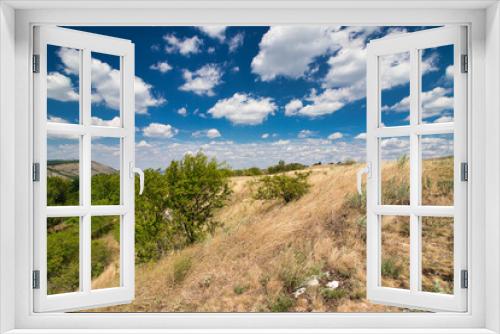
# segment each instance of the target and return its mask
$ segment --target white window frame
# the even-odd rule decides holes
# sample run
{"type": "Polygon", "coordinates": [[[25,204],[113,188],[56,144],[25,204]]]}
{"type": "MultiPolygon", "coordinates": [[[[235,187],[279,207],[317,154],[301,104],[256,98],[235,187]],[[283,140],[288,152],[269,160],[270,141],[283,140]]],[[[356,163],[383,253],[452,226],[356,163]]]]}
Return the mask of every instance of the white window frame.
{"type": "Polygon", "coordinates": [[[367,50],[367,161],[370,170],[367,183],[367,298],[371,301],[400,306],[412,306],[428,310],[444,310],[462,312],[467,310],[467,290],[461,286],[461,271],[467,269],[467,181],[461,180],[461,163],[467,163],[467,84],[469,72],[462,73],[462,56],[467,55],[466,38],[466,26],[448,26],[410,33],[396,35],[370,41],[367,50]],[[422,123],[421,78],[422,74],[420,69],[422,50],[447,45],[453,45],[453,105],[453,121],[444,123],[422,123]],[[421,217],[451,217],[453,221],[453,259],[454,277],[452,294],[435,293],[422,291],[422,234],[421,217]],[[421,205],[422,156],[421,135],[449,134],[453,135],[453,146],[454,204],[450,206],[421,205]],[[408,52],[410,65],[409,78],[410,96],[409,125],[393,126],[383,126],[382,115],[380,59],[385,56],[403,53],[408,52]],[[381,286],[382,217],[391,215],[408,217],[410,230],[409,241],[409,289],[403,289],[381,286]],[[385,205],[381,202],[382,184],[381,152],[380,143],[385,138],[409,138],[409,161],[410,205],[385,205]]]}
{"type": "Polygon", "coordinates": [[[325,333],[354,332],[345,328],[365,333],[397,332],[402,333],[457,332],[500,333],[500,232],[499,225],[500,179],[498,175],[500,168],[500,137],[498,133],[500,100],[500,11],[496,1],[358,1],[306,1],[284,2],[278,0],[230,3],[221,1],[204,2],[189,0],[182,2],[134,1],[120,2],[103,0],[99,2],[85,1],[60,2],[56,1],[23,1],[12,0],[0,2],[0,182],[1,186],[0,195],[0,332],[13,330],[17,333],[35,333],[55,329],[65,333],[110,332],[101,328],[128,329],[128,333],[151,332],[154,328],[173,333],[175,329],[190,329],[194,332],[264,332],[325,333]],[[467,24],[470,29],[469,39],[471,82],[468,122],[470,165],[469,201],[468,206],[470,237],[468,241],[471,264],[468,305],[467,313],[405,314],[137,314],[37,314],[32,312],[31,268],[32,232],[32,203],[28,199],[32,190],[31,173],[32,104],[30,100],[32,83],[30,74],[31,38],[32,26],[36,24],[86,25],[196,25],[209,23],[234,25],[305,24],[386,25],[467,24]]]}
{"type": "Polygon", "coordinates": [[[134,245],[134,175],[132,171],[134,167],[135,130],[134,113],[134,45],[127,40],[51,26],[35,26],[34,31],[34,53],[39,56],[39,73],[34,74],[33,80],[34,116],[34,138],[33,145],[34,161],[39,167],[39,180],[33,184],[34,205],[33,230],[34,245],[33,260],[34,269],[39,271],[39,288],[34,289],[34,312],[78,310],[98,305],[105,306],[132,302],[134,295],[134,266],[135,262],[134,245]],[[80,55],[79,124],[67,124],[47,121],[47,49],[48,45],[77,49],[80,55]],[[47,295],[47,217],[79,217],[79,291],[47,295]],[[71,206],[47,206],[47,138],[50,134],[75,136],[79,143],[79,205],[71,206]],[[120,286],[103,289],[91,289],[91,217],[96,216],[112,216],[120,216],[120,286]],[[120,127],[91,125],[91,52],[95,52],[119,57],[120,67],[120,127]],[[91,205],[91,169],[92,139],[97,137],[113,138],[119,140],[120,203],[116,205],[91,205]]]}

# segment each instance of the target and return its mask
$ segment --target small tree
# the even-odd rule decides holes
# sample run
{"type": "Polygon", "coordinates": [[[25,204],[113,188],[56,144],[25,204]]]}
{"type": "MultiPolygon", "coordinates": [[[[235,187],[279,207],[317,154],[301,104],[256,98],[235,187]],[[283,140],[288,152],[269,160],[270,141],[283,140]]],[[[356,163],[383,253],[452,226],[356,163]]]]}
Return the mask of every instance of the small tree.
{"type": "Polygon", "coordinates": [[[201,152],[195,155],[186,155],[182,161],[172,161],[165,173],[167,184],[167,206],[171,210],[172,220],[185,233],[188,243],[193,243],[201,238],[208,232],[213,232],[217,224],[212,220],[215,209],[221,208],[231,192],[229,185],[228,172],[214,159],[210,160],[201,152]]]}
{"type": "Polygon", "coordinates": [[[307,181],[307,179],[310,173],[295,173],[294,176],[285,175],[283,174],[271,176],[265,176],[257,181],[258,187],[255,194],[255,198],[267,200],[274,199],[280,199],[287,203],[298,199],[307,193],[310,187],[307,181]]]}

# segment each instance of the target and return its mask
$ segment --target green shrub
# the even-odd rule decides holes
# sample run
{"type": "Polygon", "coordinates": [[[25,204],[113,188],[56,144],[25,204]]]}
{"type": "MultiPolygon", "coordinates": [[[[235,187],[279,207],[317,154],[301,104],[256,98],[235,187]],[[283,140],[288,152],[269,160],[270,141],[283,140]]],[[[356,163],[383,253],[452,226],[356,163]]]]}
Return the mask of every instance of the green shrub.
{"type": "Polygon", "coordinates": [[[383,259],[382,264],[381,271],[381,275],[384,277],[389,277],[395,279],[399,279],[402,271],[402,267],[396,263],[396,262],[393,258],[389,258],[387,259],[383,259]]]}
{"type": "Polygon", "coordinates": [[[277,199],[282,200],[286,203],[297,200],[307,193],[310,187],[307,181],[307,179],[310,173],[295,173],[294,176],[285,175],[265,176],[257,181],[258,186],[254,196],[257,199],[270,200],[277,199]]]}
{"type": "Polygon", "coordinates": [[[192,262],[191,258],[186,256],[182,256],[174,261],[173,268],[173,281],[177,284],[183,281],[192,267],[192,262]]]}
{"type": "Polygon", "coordinates": [[[238,285],[234,286],[233,290],[235,294],[240,295],[244,293],[249,288],[248,285],[238,285]]]}
{"type": "Polygon", "coordinates": [[[283,294],[279,294],[274,301],[270,303],[269,307],[271,312],[287,312],[294,305],[294,301],[290,296],[283,294]]]}
{"type": "Polygon", "coordinates": [[[321,289],[320,293],[323,298],[328,301],[333,300],[337,300],[347,296],[347,292],[344,290],[339,288],[335,289],[328,288],[324,288],[322,289],[321,289]]]}
{"type": "Polygon", "coordinates": [[[271,166],[267,168],[267,172],[270,174],[274,174],[279,173],[296,170],[300,170],[305,168],[308,167],[304,165],[299,163],[290,163],[288,164],[284,162],[286,161],[280,160],[277,165],[271,166]]]}
{"type": "Polygon", "coordinates": [[[214,231],[218,223],[212,220],[215,210],[222,207],[231,193],[228,176],[223,167],[215,159],[209,160],[202,152],[195,155],[186,155],[182,161],[172,161],[165,172],[167,190],[167,194],[166,198],[167,206],[171,211],[173,224],[184,233],[187,243],[191,244],[203,238],[206,234],[214,231]]]}

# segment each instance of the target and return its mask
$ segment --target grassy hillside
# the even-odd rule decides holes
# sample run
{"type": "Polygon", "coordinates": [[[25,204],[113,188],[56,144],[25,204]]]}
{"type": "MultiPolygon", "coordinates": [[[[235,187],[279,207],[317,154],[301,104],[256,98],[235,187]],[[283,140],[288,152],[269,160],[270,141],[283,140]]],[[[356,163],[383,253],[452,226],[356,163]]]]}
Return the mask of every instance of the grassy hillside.
{"type": "MultiPolygon", "coordinates": [[[[356,173],[360,164],[317,166],[310,168],[311,174],[308,178],[311,187],[309,192],[298,200],[285,204],[281,202],[256,200],[252,194],[252,185],[257,177],[232,177],[231,182],[233,192],[230,202],[217,212],[216,219],[222,223],[212,236],[181,250],[173,251],[157,261],[136,265],[136,298],[132,304],[101,309],[94,311],[131,312],[262,312],[273,311],[320,312],[385,312],[405,310],[373,304],[366,300],[365,251],[366,224],[364,198],[355,193],[356,173]],[[334,281],[338,283],[337,289],[329,289],[326,285],[334,281]]],[[[425,291],[448,292],[452,289],[451,251],[453,246],[449,220],[428,219],[423,229],[424,251],[423,263],[424,273],[423,285],[425,291]]],[[[382,265],[383,285],[407,288],[409,258],[403,254],[409,250],[409,226],[403,217],[384,217],[383,254],[382,265]]],[[[424,161],[424,201],[446,203],[452,199],[452,177],[450,186],[450,169],[453,160],[447,158],[424,161]]],[[[383,176],[383,197],[403,202],[408,190],[408,161],[385,164],[383,176]]],[[[109,286],[109,280],[117,281],[117,272],[110,269],[104,271],[97,279],[102,286],[109,286]]]]}

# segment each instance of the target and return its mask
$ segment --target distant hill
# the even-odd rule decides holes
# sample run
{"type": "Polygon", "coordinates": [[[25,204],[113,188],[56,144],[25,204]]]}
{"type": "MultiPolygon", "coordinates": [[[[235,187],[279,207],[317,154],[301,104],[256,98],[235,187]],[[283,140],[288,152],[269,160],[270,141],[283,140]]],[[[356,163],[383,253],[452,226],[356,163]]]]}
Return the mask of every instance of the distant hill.
{"type": "MultiPolygon", "coordinates": [[[[49,160],[47,163],[47,173],[49,177],[56,176],[64,178],[74,178],[79,176],[79,160],[49,160]]],[[[106,165],[100,163],[92,160],[91,165],[91,171],[92,175],[101,174],[112,174],[118,172],[118,170],[106,165]]]]}

